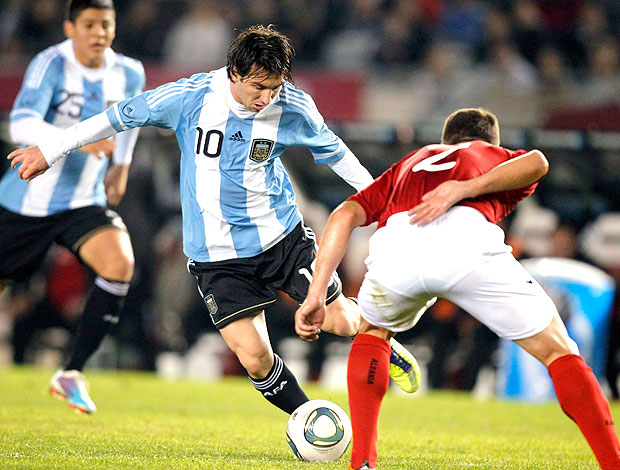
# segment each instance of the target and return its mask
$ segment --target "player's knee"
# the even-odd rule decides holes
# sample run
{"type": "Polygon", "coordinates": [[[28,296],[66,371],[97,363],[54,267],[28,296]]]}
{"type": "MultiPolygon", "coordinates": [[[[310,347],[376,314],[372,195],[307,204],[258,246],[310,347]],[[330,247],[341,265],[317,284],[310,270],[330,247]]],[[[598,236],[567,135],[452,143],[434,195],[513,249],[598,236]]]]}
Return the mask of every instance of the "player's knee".
{"type": "Polygon", "coordinates": [[[327,318],[323,330],[341,336],[354,336],[359,331],[361,319],[357,304],[343,297],[342,299],[338,299],[327,306],[327,318]]]}
{"type": "Polygon", "coordinates": [[[360,321],[359,317],[342,312],[334,318],[333,333],[340,336],[354,336],[359,330],[360,325],[360,321]]]}
{"type": "Polygon", "coordinates": [[[251,377],[255,379],[263,379],[268,375],[273,365],[273,356],[268,352],[258,352],[250,353],[246,351],[237,352],[237,356],[243,366],[251,377]]]}
{"type": "Polygon", "coordinates": [[[113,253],[106,257],[102,267],[96,272],[102,277],[117,281],[129,282],[133,275],[135,263],[134,257],[132,253],[118,252],[120,253],[113,253]]]}

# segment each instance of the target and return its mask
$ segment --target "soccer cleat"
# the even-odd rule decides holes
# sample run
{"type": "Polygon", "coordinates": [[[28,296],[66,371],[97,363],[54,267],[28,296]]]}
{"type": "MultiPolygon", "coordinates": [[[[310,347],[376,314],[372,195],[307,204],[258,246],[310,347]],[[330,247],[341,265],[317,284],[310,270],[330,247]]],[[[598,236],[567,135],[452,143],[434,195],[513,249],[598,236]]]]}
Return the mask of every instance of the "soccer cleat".
{"type": "Polygon", "coordinates": [[[80,413],[90,414],[96,411],[96,406],[89,396],[88,391],[88,385],[83,373],[76,370],[65,371],[59,370],[51,378],[49,391],[54,397],[67,402],[70,408],[80,413]]]}
{"type": "Polygon", "coordinates": [[[391,351],[390,360],[390,375],[393,381],[404,391],[408,393],[413,393],[417,391],[421,382],[421,377],[419,365],[413,355],[397,341],[393,337],[390,340],[391,351]]]}
{"type": "Polygon", "coordinates": [[[349,469],[350,470],[374,470],[369,465],[369,464],[368,460],[365,460],[360,467],[356,468],[352,467],[350,464],[349,469]]]}

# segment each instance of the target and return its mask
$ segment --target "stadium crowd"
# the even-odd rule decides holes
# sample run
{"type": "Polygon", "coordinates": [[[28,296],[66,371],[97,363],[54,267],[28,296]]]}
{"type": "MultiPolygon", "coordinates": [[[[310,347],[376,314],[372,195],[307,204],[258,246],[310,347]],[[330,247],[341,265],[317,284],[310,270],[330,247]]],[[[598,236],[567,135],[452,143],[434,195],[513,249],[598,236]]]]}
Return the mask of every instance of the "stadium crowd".
{"type": "MultiPolygon", "coordinates": [[[[584,130],[620,130],[620,3],[616,0],[322,0],[215,0],[210,2],[179,0],[117,0],[117,35],[113,49],[146,63],[159,65],[179,70],[184,75],[220,66],[235,31],[256,23],[272,23],[292,39],[297,52],[297,68],[352,69],[382,76],[406,75],[404,86],[419,103],[412,114],[395,118],[413,125],[440,120],[467,101],[491,107],[488,91],[500,88],[500,94],[538,102],[542,96],[549,107],[543,118],[522,103],[511,103],[511,111],[499,110],[504,122],[584,130]]],[[[185,271],[180,239],[177,149],[171,137],[151,129],[144,133],[136,150],[128,192],[119,210],[131,233],[136,257],[136,272],[126,304],[126,315],[114,334],[119,345],[133,354],[118,354],[113,366],[154,369],[160,351],[187,351],[210,326],[192,280],[185,271]],[[158,154],[153,161],[140,155],[158,154]]],[[[545,231],[546,248],[537,251],[519,230],[519,214],[506,221],[513,248],[524,257],[543,254],[583,260],[602,267],[620,283],[620,254],[594,257],[579,248],[594,229],[589,225],[604,215],[620,211],[620,179],[612,173],[620,169],[620,146],[608,152],[586,149],[551,152],[552,169],[537,201],[549,211],[532,216],[538,221],[550,219],[545,231]]],[[[88,273],[59,249],[50,258],[45,271],[27,287],[14,289],[8,307],[16,323],[11,324],[15,362],[31,360],[26,351],[35,327],[74,328],[88,273]]],[[[492,363],[496,344],[494,336],[451,304],[439,302],[410,339],[428,338],[430,387],[473,388],[477,371],[486,363],[492,363]]],[[[0,67],[24,66],[39,51],[62,40],[63,0],[6,0],[0,8],[0,67]]],[[[308,174],[305,181],[293,164],[291,171],[309,195],[307,218],[316,220],[316,232],[333,201],[312,193],[312,178],[324,178],[324,174],[308,174]]],[[[270,316],[280,319],[269,326],[275,338],[293,334],[292,313],[296,306],[284,298],[270,316]]],[[[609,357],[611,394],[617,399],[618,335],[620,328],[620,300],[616,301],[613,314],[612,347],[609,357]]],[[[412,144],[390,146],[383,161],[370,160],[369,168],[375,176],[409,150],[412,144]]],[[[312,344],[310,376],[319,377],[326,343],[312,344]]],[[[345,262],[343,275],[352,296],[360,279],[359,264],[345,262]]],[[[351,147],[366,165],[363,145],[351,143],[351,147]]],[[[361,118],[382,119],[381,113],[365,112],[361,118]]],[[[338,200],[347,197],[338,186],[338,200]]],[[[228,370],[240,370],[233,360],[228,370]]]]}
{"type": "MultiPolygon", "coordinates": [[[[514,70],[515,79],[526,82],[537,79],[547,81],[580,79],[617,72],[620,34],[620,5],[614,0],[364,0],[327,0],[320,2],[305,0],[217,0],[206,2],[182,0],[121,0],[116,2],[118,14],[118,34],[114,49],[147,62],[163,62],[171,65],[201,69],[220,63],[235,30],[259,23],[274,23],[291,38],[300,64],[326,65],[330,66],[421,65],[427,60],[435,44],[448,42],[457,44],[472,63],[501,63],[514,70]]],[[[58,0],[8,0],[0,10],[0,50],[4,61],[29,59],[44,48],[62,40],[63,1],[58,0]]]]}

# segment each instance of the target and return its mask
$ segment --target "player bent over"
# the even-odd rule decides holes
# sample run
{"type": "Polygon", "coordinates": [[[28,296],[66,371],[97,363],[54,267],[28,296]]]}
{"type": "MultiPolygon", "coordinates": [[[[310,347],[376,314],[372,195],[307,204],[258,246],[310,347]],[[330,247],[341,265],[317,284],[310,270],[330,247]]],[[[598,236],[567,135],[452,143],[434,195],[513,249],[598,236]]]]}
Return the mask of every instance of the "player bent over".
{"type": "Polygon", "coordinates": [[[382,400],[387,388],[390,350],[388,340],[394,333],[412,328],[437,296],[447,299],[464,309],[500,336],[512,340],[543,363],[548,368],[559,403],[565,413],[576,422],[603,470],[620,470],[620,448],[609,406],[592,371],[579,354],[550,298],[512,255],[510,247],[504,244],[504,233],[495,223],[512,211],[516,204],[534,191],[538,180],[547,173],[548,163],[540,151],[511,151],[499,146],[499,125],[494,114],[478,109],[462,109],[452,114],[445,122],[441,145],[429,145],[404,157],[371,184],[335,209],[329,218],[320,246],[314,276],[306,300],[296,314],[296,331],[304,339],[313,339],[325,316],[325,293],[330,277],[342,258],[353,228],[378,221],[378,229],[371,238],[365,278],[359,294],[363,325],[353,344],[348,360],[348,388],[353,431],[352,469],[374,469],[377,458],[377,422],[382,400]],[[374,381],[368,381],[370,363],[374,368],[374,381]]]}
{"type": "MultiPolygon", "coordinates": [[[[280,160],[282,153],[290,146],[307,146],[317,163],[324,163],[359,191],[373,181],[372,177],[342,141],[326,126],[311,97],[291,84],[291,66],[294,52],[288,38],[270,27],[257,26],[241,32],[229,46],[226,67],[167,84],[118,103],[103,113],[33,147],[11,153],[12,165],[20,163],[19,176],[29,181],[63,158],[68,150],[128,129],[151,125],[175,130],[181,151],[181,190],[184,248],[190,272],[194,275],[212,321],[248,373],[252,384],[271,403],[289,414],[308,399],[293,375],[271,347],[266,326],[264,308],[275,302],[278,289],[285,292],[300,303],[304,300],[311,279],[316,251],[314,234],[302,221],[290,180],[280,160]]],[[[358,332],[360,321],[358,306],[342,295],[340,282],[334,274],[328,287],[328,315],[322,329],[341,335],[352,336],[358,332]]],[[[394,359],[395,381],[407,391],[413,392],[419,382],[415,359],[395,342],[394,359]]]]}
{"type": "MultiPolygon", "coordinates": [[[[108,331],[118,322],[133,273],[134,259],[131,243],[126,227],[118,214],[107,208],[106,204],[117,205],[125,194],[129,166],[137,135],[137,129],[120,135],[114,140],[101,140],[73,151],[69,157],[40,178],[28,184],[20,178],[16,169],[7,171],[0,182],[0,293],[5,283],[26,280],[39,266],[52,243],[57,243],[70,250],[96,274],[94,285],[86,300],[71,355],[64,369],[57,372],[51,379],[50,392],[68,403],[71,408],[86,413],[97,411],[89,395],[82,370],[87,360],[97,349],[108,331]]],[[[22,86],[11,113],[9,129],[13,142],[19,145],[33,145],[40,140],[53,137],[63,129],[105,110],[110,103],[128,98],[141,91],[144,84],[144,71],[140,62],[115,53],[110,47],[115,35],[115,10],[112,0],[71,0],[67,2],[64,28],[67,40],[43,51],[34,58],[27,71],[22,86]]]]}

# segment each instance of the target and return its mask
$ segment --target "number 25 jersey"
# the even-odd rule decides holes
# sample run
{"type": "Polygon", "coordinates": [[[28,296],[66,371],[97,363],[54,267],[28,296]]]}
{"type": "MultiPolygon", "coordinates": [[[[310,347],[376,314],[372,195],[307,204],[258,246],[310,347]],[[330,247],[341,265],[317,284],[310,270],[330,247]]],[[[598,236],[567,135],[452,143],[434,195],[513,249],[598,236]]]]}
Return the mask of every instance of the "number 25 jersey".
{"type": "MultiPolygon", "coordinates": [[[[141,62],[116,53],[111,48],[105,49],[103,66],[97,69],[87,68],[78,61],[74,53],[72,40],[68,39],[41,52],[31,62],[26,72],[21,89],[17,97],[10,115],[11,125],[19,125],[19,121],[33,118],[42,120],[49,125],[62,129],[101,113],[113,103],[134,95],[143,89],[145,80],[144,70],[141,62]]],[[[104,177],[108,164],[108,158],[99,158],[94,155],[75,150],[69,156],[29,183],[19,178],[16,169],[7,171],[0,182],[0,205],[13,212],[27,216],[45,216],[72,209],[93,205],[105,205],[104,177]]],[[[15,142],[19,145],[33,145],[45,136],[34,134],[29,142],[15,142]]]]}

